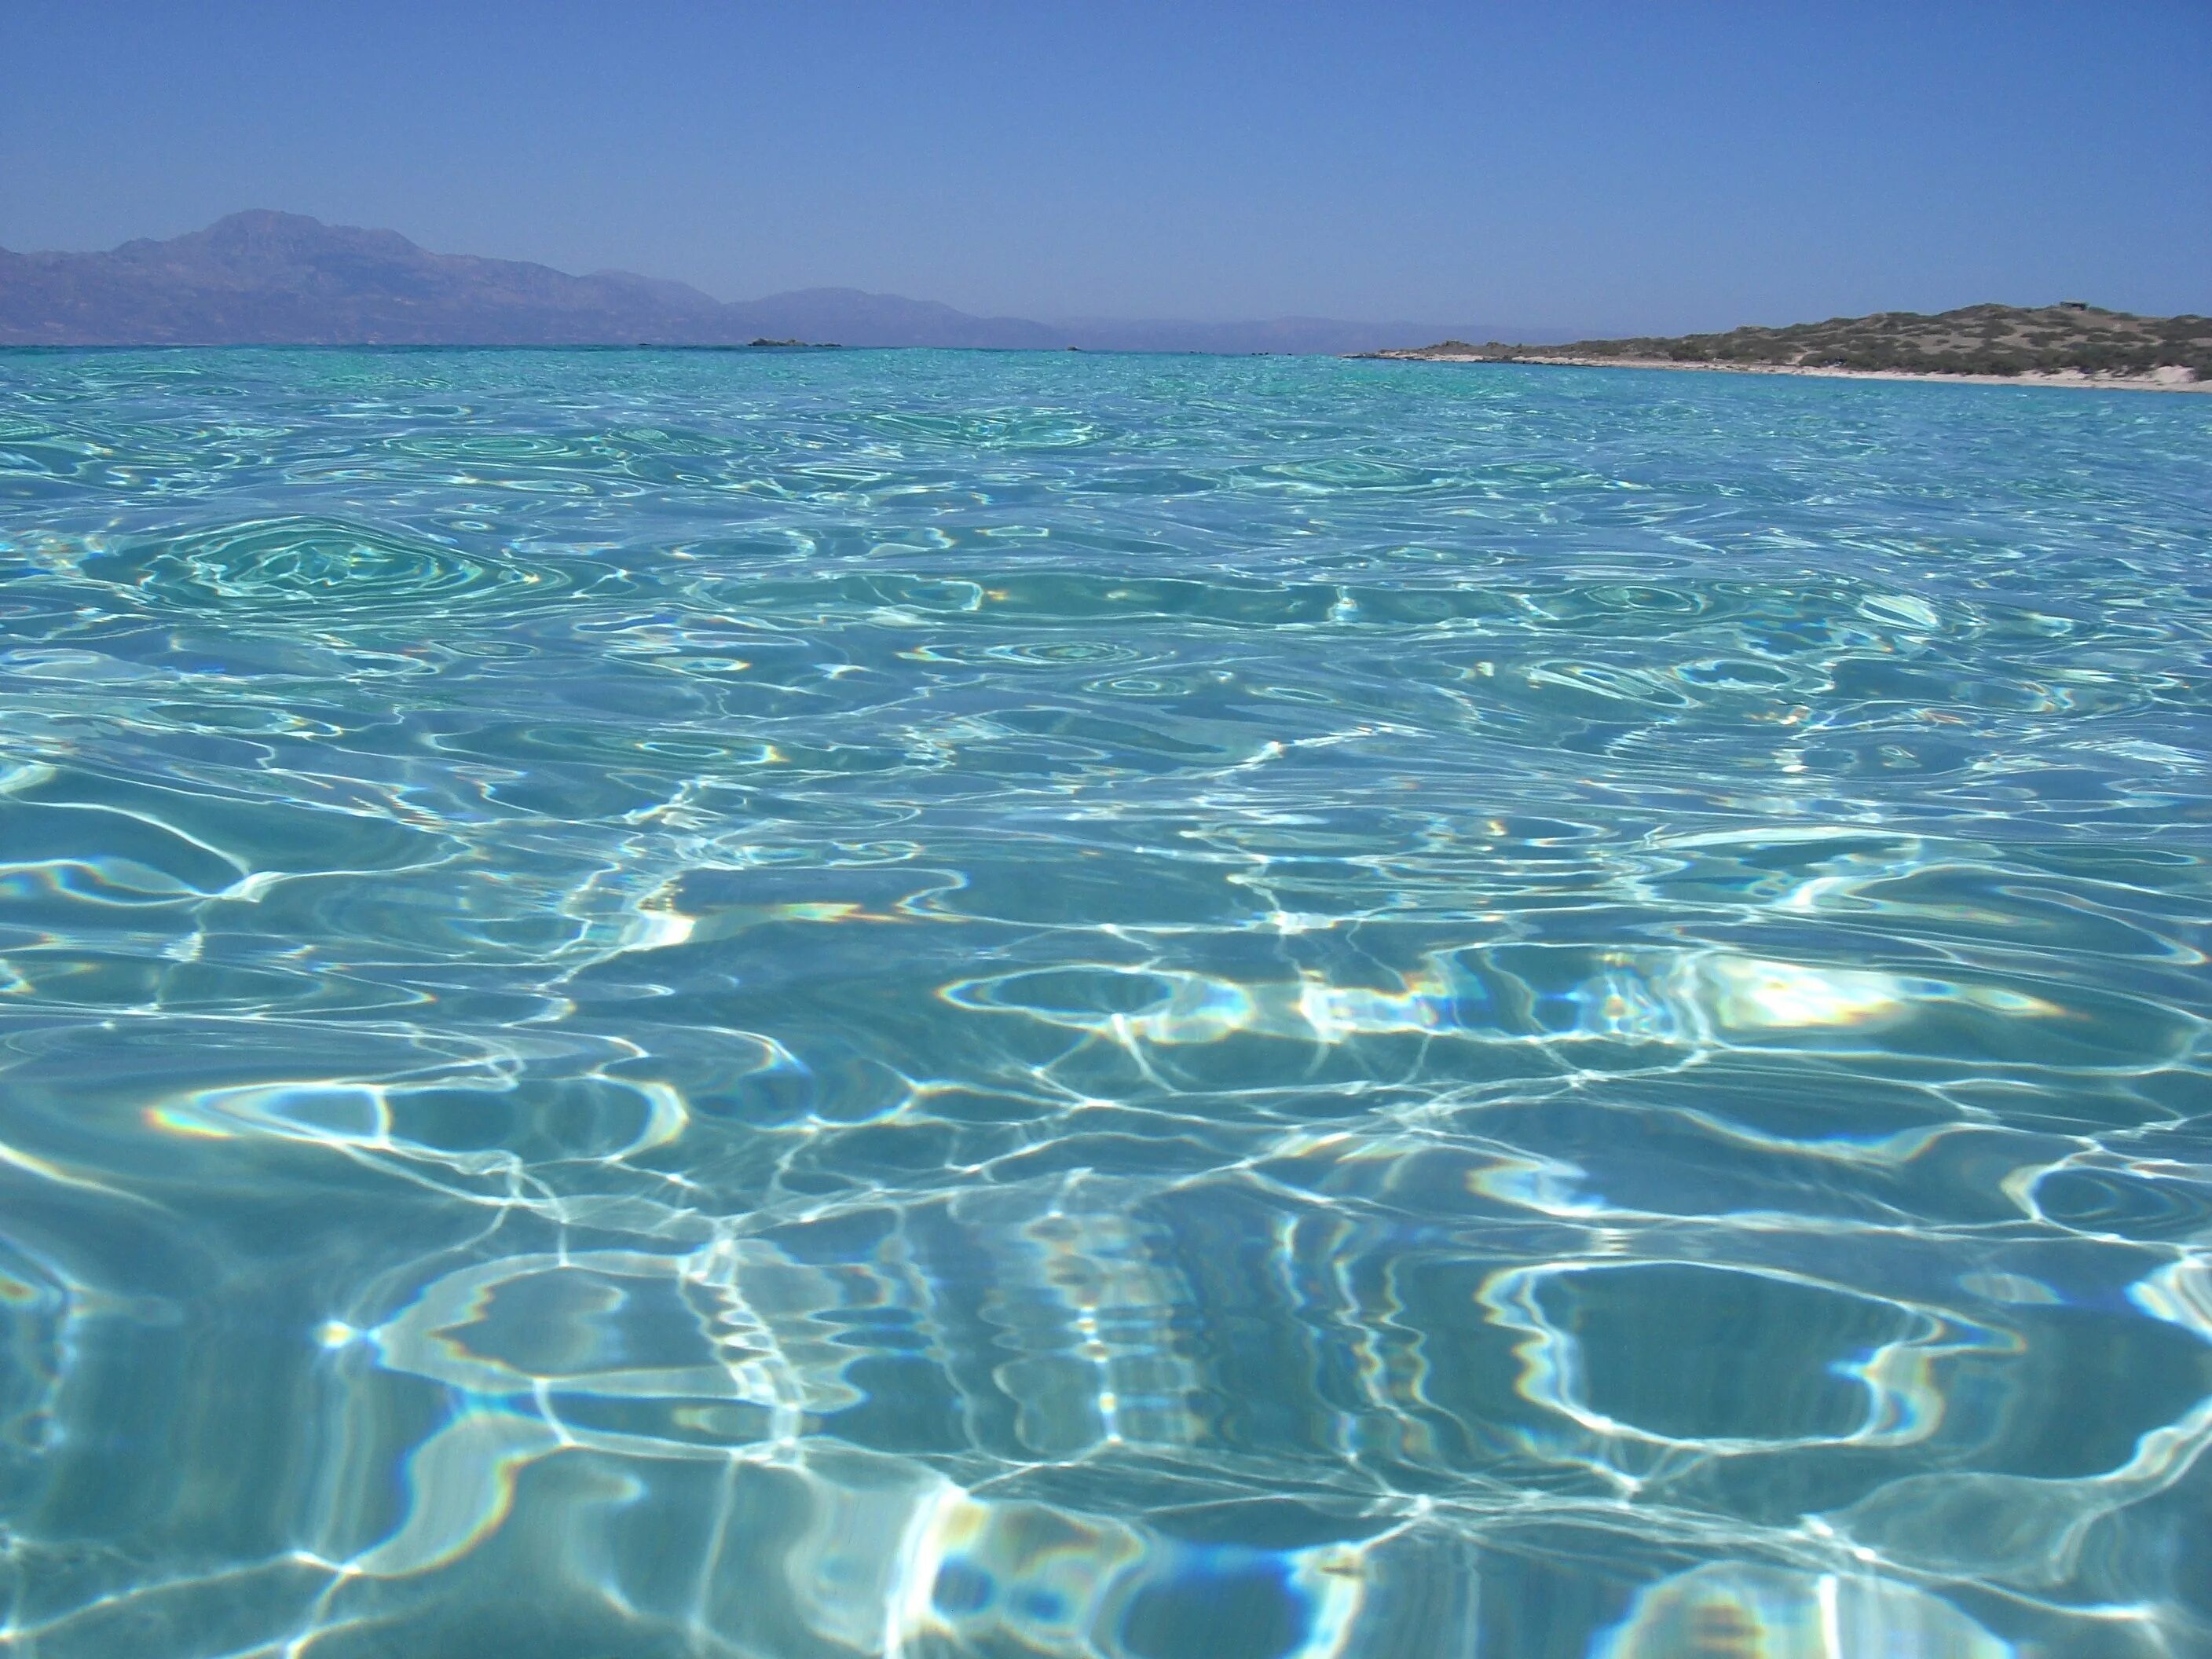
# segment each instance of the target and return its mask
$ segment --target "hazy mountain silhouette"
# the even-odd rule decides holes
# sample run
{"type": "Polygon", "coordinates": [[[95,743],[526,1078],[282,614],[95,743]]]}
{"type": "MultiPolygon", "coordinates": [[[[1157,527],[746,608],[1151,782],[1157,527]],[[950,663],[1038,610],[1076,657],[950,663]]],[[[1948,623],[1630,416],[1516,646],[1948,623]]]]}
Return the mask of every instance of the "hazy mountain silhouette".
{"type": "Polygon", "coordinates": [[[206,229],[163,241],[137,240],[103,253],[0,252],[0,344],[445,343],[465,344],[741,344],[760,337],[866,345],[1308,352],[1364,351],[1427,337],[1559,340],[1565,335],[1497,325],[1291,318],[1249,323],[1084,320],[1060,323],[971,315],[939,303],[845,289],[811,289],[726,304],[686,284],[610,270],[579,276],[529,263],[428,252],[395,232],[330,226],[306,216],[258,210],[232,214],[206,229]]]}

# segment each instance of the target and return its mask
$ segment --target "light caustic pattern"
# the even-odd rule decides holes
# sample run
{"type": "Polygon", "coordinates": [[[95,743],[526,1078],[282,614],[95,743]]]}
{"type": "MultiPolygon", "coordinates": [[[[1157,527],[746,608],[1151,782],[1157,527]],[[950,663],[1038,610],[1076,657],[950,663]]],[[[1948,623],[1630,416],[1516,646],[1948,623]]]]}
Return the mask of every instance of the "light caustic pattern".
{"type": "Polygon", "coordinates": [[[2212,1167],[2205,945],[2212,905],[2212,404],[2173,397],[1491,368],[1036,355],[236,352],[0,355],[0,1652],[31,1659],[2148,1659],[2212,1650],[2212,1167]]]}

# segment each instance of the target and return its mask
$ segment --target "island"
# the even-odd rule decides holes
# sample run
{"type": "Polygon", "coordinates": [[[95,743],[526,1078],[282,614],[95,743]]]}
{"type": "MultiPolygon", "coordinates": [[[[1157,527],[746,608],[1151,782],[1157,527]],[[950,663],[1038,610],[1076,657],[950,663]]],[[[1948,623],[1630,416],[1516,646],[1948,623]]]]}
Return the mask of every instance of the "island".
{"type": "Polygon", "coordinates": [[[1589,340],[1553,345],[1448,340],[1433,345],[1358,354],[1367,357],[1459,362],[1503,362],[1729,370],[1755,373],[2019,381],[2177,390],[2212,390],[2212,319],[2203,316],[2148,317],[2107,310],[2072,301],[2035,308],[1984,303],[1934,314],[1895,312],[1778,327],[1747,326],[1721,333],[1589,340]]]}

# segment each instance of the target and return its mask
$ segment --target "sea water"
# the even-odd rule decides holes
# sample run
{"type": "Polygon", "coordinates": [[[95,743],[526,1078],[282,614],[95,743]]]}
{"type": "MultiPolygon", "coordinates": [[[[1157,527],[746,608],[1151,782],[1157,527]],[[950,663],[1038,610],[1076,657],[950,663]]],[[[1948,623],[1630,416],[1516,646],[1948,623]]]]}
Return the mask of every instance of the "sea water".
{"type": "Polygon", "coordinates": [[[2101,1659],[2212,1653],[2212,399],[2059,390],[1516,368],[1067,354],[237,351],[0,356],[0,1650],[31,1659],[2101,1659]]]}

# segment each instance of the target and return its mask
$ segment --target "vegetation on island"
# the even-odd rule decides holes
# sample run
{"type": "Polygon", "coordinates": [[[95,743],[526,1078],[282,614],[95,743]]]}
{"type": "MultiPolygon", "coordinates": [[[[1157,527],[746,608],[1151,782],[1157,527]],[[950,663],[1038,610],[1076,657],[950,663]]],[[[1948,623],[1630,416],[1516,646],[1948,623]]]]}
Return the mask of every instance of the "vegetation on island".
{"type": "Polygon", "coordinates": [[[1719,333],[1582,341],[1557,346],[1455,342],[1377,355],[1398,357],[1444,357],[1521,362],[1612,360],[1750,368],[1792,368],[2005,376],[2069,371],[2098,375],[2142,376],[2160,368],[2186,368],[2199,380],[2212,380],[2212,318],[2193,315],[2152,319],[2070,302],[2032,309],[1986,303],[1935,314],[1891,313],[1774,328],[1751,326],[1719,333]]]}

